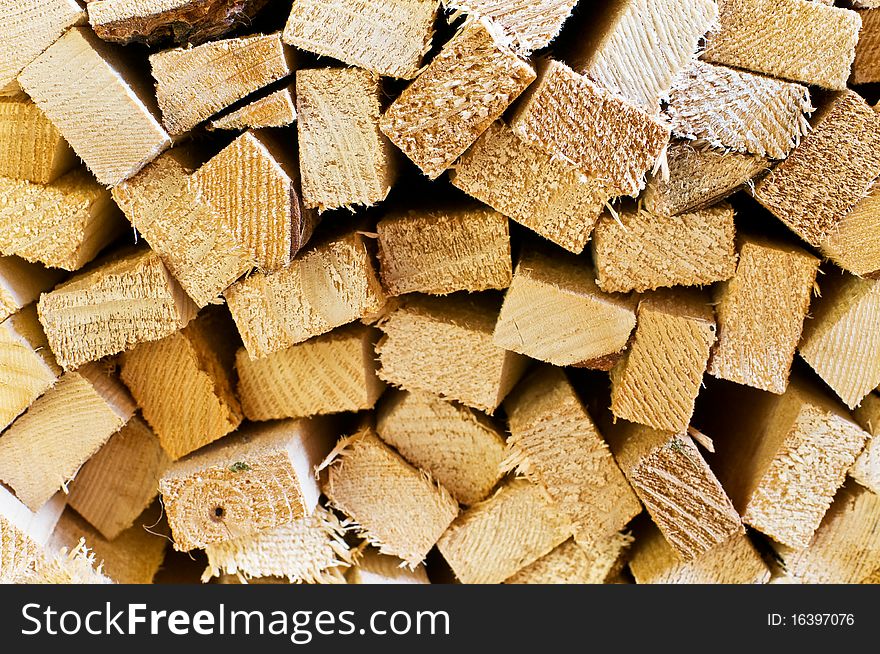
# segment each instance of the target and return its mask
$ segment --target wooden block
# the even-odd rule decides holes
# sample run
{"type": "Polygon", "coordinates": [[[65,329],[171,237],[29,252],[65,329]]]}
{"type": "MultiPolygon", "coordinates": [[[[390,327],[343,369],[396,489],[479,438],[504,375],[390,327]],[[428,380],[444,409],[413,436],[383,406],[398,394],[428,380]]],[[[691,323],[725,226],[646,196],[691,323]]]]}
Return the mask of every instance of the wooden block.
{"type": "Polygon", "coordinates": [[[233,436],[175,463],[160,480],[159,486],[176,550],[187,551],[269,530],[313,514],[320,493],[313,468],[329,453],[335,435],[325,422],[288,420],[245,427],[233,436]]]}
{"type": "Polygon", "coordinates": [[[142,410],[145,419],[155,432],[162,447],[172,460],[176,460],[236,430],[243,419],[243,413],[234,392],[233,359],[223,351],[229,347],[225,342],[227,326],[223,316],[213,312],[202,314],[183,329],[159,341],[142,343],[120,355],[121,377],[142,410]]]}
{"type": "Polygon", "coordinates": [[[855,463],[849,472],[850,476],[859,483],[880,496],[880,395],[873,393],[865,397],[860,407],[854,411],[854,417],[857,423],[871,436],[864,449],[857,458],[855,463]]]}
{"type": "Polygon", "coordinates": [[[0,252],[9,255],[17,255],[29,261],[42,263],[47,266],[69,270],[77,270],[93,259],[99,251],[123,233],[125,224],[108,191],[83,169],[76,169],[46,186],[25,181],[0,178],[0,252]]]}
{"type": "Polygon", "coordinates": [[[123,252],[76,276],[42,296],[38,304],[39,317],[57,362],[67,370],[74,369],[87,362],[124,351],[137,343],[161,339],[183,327],[195,313],[195,307],[171,277],[157,255],[147,248],[123,252]]]}
{"type": "Polygon", "coordinates": [[[754,196],[764,206],[809,244],[816,247],[833,235],[836,227],[868,193],[874,181],[880,174],[880,116],[855,92],[847,91],[833,96],[814,116],[812,130],[786,160],[777,166],[755,186],[754,196]],[[859,134],[861,138],[853,139],[852,134],[859,134]]]}
{"type": "Polygon", "coordinates": [[[448,9],[461,11],[473,16],[487,18],[497,25],[511,41],[514,48],[527,57],[532,51],[547,47],[556,37],[577,4],[577,0],[499,0],[443,0],[443,5],[448,9]]]}
{"type": "Polygon", "coordinates": [[[611,450],[634,490],[669,544],[682,559],[690,560],[743,531],[741,520],[731,500],[688,434],[662,431],[631,423],[621,422],[606,435],[611,450]]]}
{"type": "Polygon", "coordinates": [[[510,584],[603,584],[613,572],[622,552],[631,540],[622,534],[615,533],[603,541],[600,548],[588,552],[573,540],[567,540],[547,554],[510,577],[503,583],[510,584]]]}
{"type": "Polygon", "coordinates": [[[622,96],[653,114],[658,112],[660,101],[666,99],[674,78],[697,54],[699,41],[717,21],[718,9],[712,0],[627,0],[620,3],[609,23],[591,38],[589,34],[580,39],[569,56],[575,70],[588,76],[605,88],[622,96]]]}
{"type": "Polygon", "coordinates": [[[795,349],[800,338],[804,320],[808,310],[818,268],[819,260],[800,248],[743,236],[739,249],[739,260],[734,277],[714,290],[718,336],[707,370],[716,377],[779,394],[785,392],[795,349]]]}
{"type": "Polygon", "coordinates": [[[81,6],[74,0],[4,0],[0,6],[0,31],[3,35],[2,44],[0,48],[0,91],[14,84],[21,71],[59,38],[69,27],[82,23],[85,19],[85,14],[81,6]]]}
{"type": "Polygon", "coordinates": [[[605,294],[595,284],[593,270],[581,260],[569,254],[532,251],[522,255],[496,325],[493,338],[495,345],[559,366],[573,365],[621,351],[626,345],[635,326],[635,304],[630,298],[605,294]]]}
{"type": "Polygon", "coordinates": [[[877,278],[880,274],[880,186],[874,184],[867,193],[837,224],[831,233],[819,246],[821,253],[840,267],[858,276],[877,278]]]}
{"type": "Polygon", "coordinates": [[[707,396],[700,429],[713,439],[716,451],[713,463],[720,479],[746,523],[782,544],[798,548],[807,547],[845,477],[869,437],[851,418],[843,407],[803,378],[793,377],[786,394],[778,396],[726,384],[707,396]]]}
{"type": "Polygon", "coordinates": [[[415,292],[443,295],[459,291],[471,292],[508,288],[512,278],[511,248],[508,221],[502,214],[478,205],[445,209],[415,209],[386,216],[377,225],[381,279],[389,294],[395,296],[415,292]]]}
{"type": "Polygon", "coordinates": [[[80,469],[69,490],[68,503],[100,533],[104,540],[113,540],[134,525],[136,520],[154,500],[158,493],[158,481],[172,461],[162,448],[156,435],[140,417],[135,416],[106,442],[80,469]]]}
{"type": "Polygon", "coordinates": [[[292,74],[293,54],[285,48],[278,33],[213,41],[199,46],[166,50],[149,56],[152,74],[156,82],[156,94],[165,127],[172,136],[185,133],[232,104],[263,87],[292,74]]]}
{"type": "Polygon", "coordinates": [[[146,0],[90,0],[87,5],[89,21],[96,34],[104,40],[126,44],[134,42],[154,45],[169,40],[182,44],[198,44],[217,38],[243,24],[247,24],[265,4],[267,0],[146,0]]]}
{"type": "Polygon", "coordinates": [[[65,506],[62,493],[58,493],[37,512],[31,511],[11,492],[0,483],[0,584],[22,583],[34,575],[43,558],[43,547],[47,542],[65,506]]]}
{"type": "Polygon", "coordinates": [[[861,28],[858,41],[855,48],[855,58],[853,62],[852,71],[850,82],[856,85],[880,82],[880,12],[876,9],[858,10],[861,21],[861,28]]]}
{"type": "Polygon", "coordinates": [[[242,130],[274,127],[281,128],[296,122],[297,115],[291,86],[271,93],[227,114],[212,120],[208,126],[209,130],[242,130]]]}
{"type": "Polygon", "coordinates": [[[654,215],[640,209],[620,211],[616,219],[609,213],[600,218],[593,236],[592,249],[596,272],[596,282],[600,288],[608,292],[646,291],[664,287],[705,285],[730,279],[736,271],[737,257],[735,242],[736,233],[733,208],[725,203],[713,207],[668,217],[654,215]]]}
{"type": "Polygon", "coordinates": [[[880,567],[880,496],[850,481],[841,489],[808,547],[800,550],[777,545],[777,552],[788,575],[801,583],[818,584],[850,584],[862,582],[880,567]]]}
{"type": "Polygon", "coordinates": [[[598,217],[614,192],[609,185],[597,179],[584,175],[568,164],[522,141],[501,121],[496,121],[459,160],[449,175],[453,185],[545,238],[574,253],[583,251],[598,217]]]}
{"type": "Polygon", "coordinates": [[[50,183],[75,165],[75,155],[58,130],[32,101],[23,95],[0,99],[0,139],[4,144],[4,149],[0,156],[0,176],[20,179],[42,184],[50,183]]]}
{"type": "Polygon", "coordinates": [[[16,256],[0,257],[0,321],[3,321],[38,299],[42,292],[50,291],[62,277],[61,271],[47,269],[38,264],[28,262],[16,256]]]}
{"type": "Polygon", "coordinates": [[[865,396],[880,385],[880,281],[872,281],[830,271],[820,279],[821,296],[813,303],[810,317],[804,323],[803,336],[798,347],[801,356],[838,395],[851,410],[859,405],[865,396]]]}
{"type": "Polygon", "coordinates": [[[117,52],[85,28],[73,28],[28,66],[18,78],[18,82],[57,128],[102,184],[112,186],[133,175],[170,145],[169,137],[153,113],[152,91],[131,73],[117,52]]]}
{"type": "Polygon", "coordinates": [[[808,88],[800,84],[782,81],[695,60],[676,77],[673,83],[666,112],[670,119],[673,134],[679,137],[704,141],[714,147],[776,159],[784,159],[809,131],[810,127],[806,117],[813,109],[808,88]]]}
{"type": "Polygon", "coordinates": [[[379,553],[376,549],[368,547],[356,564],[346,574],[348,584],[430,584],[424,565],[420,565],[413,569],[406,567],[400,559],[379,553]]]}
{"type": "Polygon", "coordinates": [[[340,60],[350,65],[364,68],[378,75],[411,79],[419,72],[424,55],[430,50],[438,4],[435,0],[295,0],[283,36],[284,42],[310,52],[340,60]]]}
{"type": "Polygon", "coordinates": [[[0,479],[14,489],[18,497],[32,510],[36,510],[74,477],[81,466],[116,432],[125,425],[135,411],[134,404],[124,387],[115,379],[93,366],[86,366],[75,372],[68,372],[59,379],[56,385],[35,401],[26,412],[16,419],[0,438],[0,479]]]}
{"type": "Polygon", "coordinates": [[[849,10],[825,6],[821,3],[802,0],[718,0],[719,27],[707,36],[702,56],[705,60],[819,87],[837,90],[845,89],[855,55],[861,22],[857,13],[849,10]]]}
{"type": "Polygon", "coordinates": [[[652,525],[636,537],[629,566],[638,584],[767,584],[770,579],[770,571],[765,564],[745,533],[737,533],[708,551],[690,560],[682,560],[656,527],[652,525]]]}
{"type": "Polygon", "coordinates": [[[708,297],[701,292],[660,292],[642,299],[638,307],[637,326],[633,343],[611,372],[611,410],[616,417],[666,431],[683,432],[687,430],[707,367],[710,351],[716,337],[714,313],[708,297]]]}
{"type": "Polygon", "coordinates": [[[521,59],[497,37],[491,24],[484,21],[469,21],[443,48],[433,60],[390,106],[380,120],[380,128],[429,178],[436,179],[466,151],[535,79],[535,73],[530,65],[521,59]]]}
{"type": "Polygon", "coordinates": [[[208,558],[208,566],[203,577],[203,582],[222,574],[237,575],[247,580],[265,577],[283,578],[292,583],[345,583],[343,571],[353,564],[355,554],[344,539],[345,528],[334,514],[319,505],[313,514],[298,520],[280,525],[272,529],[208,545],[206,551],[208,558]]]}
{"type": "Polygon", "coordinates": [[[770,167],[770,162],[762,157],[707,148],[688,141],[673,140],[667,151],[668,179],[661,174],[652,175],[642,196],[643,205],[649,212],[659,216],[672,216],[710,206],[745,186],[770,167]]]}
{"type": "Polygon", "coordinates": [[[382,553],[399,557],[412,568],[422,562],[430,550],[458,514],[458,505],[446,490],[424,473],[409,465],[370,430],[366,430],[340,442],[329,459],[321,466],[329,468],[322,480],[322,489],[332,505],[354,520],[363,536],[382,553]]]}
{"type": "Polygon", "coordinates": [[[194,173],[193,180],[201,195],[220,212],[222,225],[248,254],[259,269],[265,272],[271,272],[287,266],[292,258],[308,241],[317,222],[317,216],[303,206],[299,191],[299,169],[290,149],[265,132],[247,132],[240,136],[194,173]]]}
{"type": "Polygon", "coordinates": [[[378,314],[384,305],[385,299],[363,236],[357,232],[314,245],[294,259],[289,266],[271,274],[256,273],[230,287],[224,295],[251,358],[265,357],[359,319],[378,314]]]}
{"type": "Polygon", "coordinates": [[[516,383],[526,368],[528,360],[493,343],[492,334],[498,315],[498,304],[489,298],[456,295],[448,298],[409,297],[379,325],[385,334],[376,347],[381,366],[378,375],[386,382],[409,391],[430,393],[492,414],[516,383]]]}
{"type": "Polygon", "coordinates": [[[175,150],[162,155],[129,180],[123,182],[112,189],[112,196],[132,224],[160,257],[168,270],[198,307],[203,307],[216,300],[222,292],[254,266],[251,251],[231,234],[232,228],[225,220],[225,216],[202,193],[193,178],[175,157],[175,150]]]}
{"type": "Polygon", "coordinates": [[[670,136],[669,128],[657,118],[573,71],[560,61],[545,60],[539,67],[539,78],[516,109],[510,124],[515,134],[528,143],[571,164],[583,173],[609,183],[615,190],[614,195],[636,195],[645,187],[645,176],[661,158],[670,136]]]}
{"type": "Polygon", "coordinates": [[[550,552],[571,536],[572,526],[548,499],[542,488],[523,479],[514,479],[506,483],[490,498],[472,507],[461,515],[440,538],[437,547],[451,567],[458,580],[466,584],[496,584],[504,581],[550,552]]]}
{"type": "Polygon", "coordinates": [[[160,533],[153,533],[147,528],[154,527],[161,510],[158,505],[151,510],[146,511],[136,523],[111,540],[106,538],[84,519],[69,509],[63,514],[53,535],[50,547],[65,547],[74,549],[83,538],[101,572],[116,583],[125,584],[151,584],[165,557],[166,536],[160,533]]]}
{"type": "Polygon", "coordinates": [[[260,359],[251,359],[244,348],[238,350],[236,357],[236,369],[238,376],[237,390],[245,416],[250,420],[261,421],[291,417],[306,417],[372,409],[386,386],[376,375],[377,365],[374,348],[379,332],[358,322],[260,359]]]}
{"type": "Polygon", "coordinates": [[[49,347],[45,335],[37,317],[36,305],[32,304],[0,323],[0,400],[0,430],[4,429],[34,401],[54,384],[61,372],[49,347]]]}
{"type": "Polygon", "coordinates": [[[384,200],[388,195],[397,175],[396,155],[389,141],[379,130],[382,92],[381,80],[367,70],[354,68],[322,68],[296,71],[297,124],[303,199],[306,206],[323,211],[360,205],[370,207],[384,200]]]}
{"type": "Polygon", "coordinates": [[[559,511],[566,516],[579,532],[587,530],[603,539],[623,529],[641,510],[641,506],[613,457],[605,441],[562,370],[549,366],[543,366],[522,381],[504,403],[511,435],[508,441],[508,456],[503,466],[505,470],[516,470],[544,489],[559,511]]]}
{"type": "Polygon", "coordinates": [[[489,495],[503,475],[501,464],[505,455],[505,444],[503,432],[485,416],[465,406],[446,402],[434,396],[423,393],[396,392],[385,399],[376,413],[376,431],[380,437],[412,465],[426,472],[441,485],[459,502],[465,505],[471,505],[483,500],[489,495]]]}

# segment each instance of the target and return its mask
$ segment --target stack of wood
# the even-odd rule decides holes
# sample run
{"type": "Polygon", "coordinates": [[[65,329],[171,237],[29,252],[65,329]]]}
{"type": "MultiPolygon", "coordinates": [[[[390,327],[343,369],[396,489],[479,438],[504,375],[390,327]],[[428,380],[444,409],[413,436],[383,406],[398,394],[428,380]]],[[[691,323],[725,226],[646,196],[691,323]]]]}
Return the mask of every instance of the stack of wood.
{"type": "Polygon", "coordinates": [[[880,579],[880,371],[880,121],[870,83],[880,82],[880,9],[804,0],[307,0],[0,0],[0,567],[1,581],[397,583],[766,583],[772,581],[857,583],[880,579]],[[198,553],[196,571],[181,565],[175,552],[198,553]]]}

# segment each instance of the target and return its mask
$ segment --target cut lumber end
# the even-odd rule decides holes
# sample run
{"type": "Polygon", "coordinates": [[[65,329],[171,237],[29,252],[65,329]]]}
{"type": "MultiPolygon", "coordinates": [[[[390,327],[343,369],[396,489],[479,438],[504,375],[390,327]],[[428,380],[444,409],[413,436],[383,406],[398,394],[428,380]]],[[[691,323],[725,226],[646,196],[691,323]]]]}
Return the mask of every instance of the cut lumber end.
{"type": "Polygon", "coordinates": [[[182,328],[195,315],[195,307],[165,268],[158,256],[150,249],[136,249],[116,255],[88,271],[79,274],[42,296],[38,304],[39,317],[57,362],[68,371],[85,363],[121,352],[138,343],[160,339],[182,328]]]}
{"type": "Polygon", "coordinates": [[[494,26],[485,21],[471,20],[459,31],[414,81],[386,111],[380,122],[380,128],[429,178],[436,179],[453,164],[535,79],[535,71],[497,38],[494,26]]]}
{"type": "Polygon", "coordinates": [[[598,287],[608,292],[646,291],[664,287],[705,285],[730,279],[736,271],[737,258],[735,240],[736,233],[733,207],[723,202],[717,206],[671,216],[654,215],[643,209],[619,211],[616,216],[606,213],[599,221],[593,234],[592,249],[598,287]]]}
{"type": "Polygon", "coordinates": [[[493,342],[492,333],[498,317],[498,304],[489,298],[454,295],[446,298],[410,296],[378,325],[385,334],[376,347],[381,366],[378,375],[388,383],[406,390],[427,392],[492,414],[524,372],[528,362],[526,358],[500,347],[493,342]]]}
{"type": "Polygon", "coordinates": [[[102,184],[112,186],[132,176],[171,144],[170,138],[152,111],[153,100],[139,80],[132,76],[118,54],[86,28],[75,27],[69,30],[26,68],[18,78],[19,84],[36,103],[102,184]]]}
{"type": "Polygon", "coordinates": [[[858,423],[871,437],[849,472],[851,477],[863,486],[880,495],[880,395],[873,393],[863,399],[861,406],[854,411],[854,418],[858,423]]]}
{"type": "Polygon", "coordinates": [[[820,252],[841,268],[858,276],[876,278],[880,275],[880,186],[874,184],[868,192],[837,224],[833,230],[820,245],[820,252]]]}
{"type": "Polygon", "coordinates": [[[384,286],[392,296],[416,292],[438,295],[444,295],[460,291],[476,292],[492,289],[504,289],[511,285],[512,273],[510,237],[508,222],[504,216],[488,207],[470,207],[430,210],[411,210],[404,213],[387,216],[378,222],[377,227],[381,278],[384,286]]]}
{"type": "Polygon", "coordinates": [[[249,426],[236,434],[175,463],[160,480],[159,487],[176,549],[186,551],[261,532],[311,515],[317,505],[320,492],[315,477],[314,467],[330,452],[334,435],[325,421],[288,420],[249,426]]]}
{"type": "Polygon", "coordinates": [[[796,346],[800,338],[817,274],[819,260],[800,248],[743,236],[739,250],[739,261],[733,278],[716,288],[715,295],[718,338],[713,350],[708,369],[713,376],[779,394],[785,392],[796,346]]]}
{"type": "Polygon", "coordinates": [[[0,157],[0,177],[6,177],[44,184],[50,183],[72,168],[76,162],[75,155],[58,130],[33,101],[23,95],[0,99],[0,137],[5,145],[0,157]]]}
{"type": "Polygon", "coordinates": [[[592,269],[581,260],[569,254],[550,254],[537,250],[523,253],[518,264],[494,331],[493,340],[497,346],[560,366],[572,365],[616,353],[624,349],[635,326],[635,302],[629,297],[606,294],[597,287],[592,269]]]}
{"type": "Polygon", "coordinates": [[[332,505],[354,520],[364,537],[384,554],[397,556],[413,568],[423,561],[427,554],[458,514],[458,506],[447,490],[435,482],[427,475],[411,466],[368,429],[342,441],[322,467],[327,467],[326,478],[321,485],[332,505]]]}
{"type": "Polygon", "coordinates": [[[450,173],[450,179],[453,185],[552,242],[576,254],[582,252],[588,241],[596,221],[614,192],[608,184],[582,173],[567,163],[527,144],[514,134],[504,122],[496,121],[457,162],[450,173]]]}
{"type": "Polygon", "coordinates": [[[293,124],[298,119],[291,86],[271,93],[253,101],[240,108],[219,117],[210,122],[208,129],[215,130],[236,130],[259,129],[274,127],[279,128],[293,124]]]}
{"type": "Polygon", "coordinates": [[[63,275],[61,271],[47,269],[38,264],[28,262],[16,256],[0,256],[0,322],[4,321],[17,312],[39,299],[41,293],[49,291],[62,279],[63,275]]]}
{"type": "Polygon", "coordinates": [[[450,492],[457,501],[465,505],[475,504],[489,495],[503,475],[501,465],[505,455],[505,443],[502,431],[483,415],[472,409],[423,393],[396,392],[387,397],[378,408],[376,418],[376,431],[383,441],[395,448],[401,456],[414,466],[426,472],[450,492]]]}
{"type": "Polygon", "coordinates": [[[632,539],[621,533],[615,533],[593,546],[585,548],[572,539],[566,541],[538,560],[522,569],[504,582],[506,584],[596,584],[608,583],[608,579],[617,571],[621,558],[632,539]]]}

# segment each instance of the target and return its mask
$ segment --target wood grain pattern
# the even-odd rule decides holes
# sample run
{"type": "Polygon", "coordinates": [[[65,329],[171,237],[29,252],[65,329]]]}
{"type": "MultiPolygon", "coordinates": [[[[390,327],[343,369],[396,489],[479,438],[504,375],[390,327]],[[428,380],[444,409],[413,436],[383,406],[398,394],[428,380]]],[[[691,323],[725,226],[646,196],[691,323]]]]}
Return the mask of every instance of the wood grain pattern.
{"type": "Polygon", "coordinates": [[[592,250],[596,271],[596,282],[600,288],[608,292],[646,291],[664,287],[705,285],[730,279],[736,271],[737,258],[735,240],[734,210],[730,205],[723,203],[716,206],[668,217],[654,215],[644,210],[625,210],[618,213],[617,218],[607,213],[600,218],[593,235],[592,250]]]}
{"type": "Polygon", "coordinates": [[[162,447],[172,460],[176,460],[236,430],[244,418],[234,391],[233,360],[223,352],[228,349],[224,332],[233,330],[217,312],[203,313],[180,331],[158,341],[142,343],[122,354],[120,375],[140,407],[146,420],[155,432],[162,447]]]}
{"type": "Polygon", "coordinates": [[[613,19],[603,33],[592,39],[584,38],[573,48],[569,56],[575,70],[586,75],[604,87],[623,96],[633,103],[652,113],[659,111],[660,101],[666,99],[674,78],[696,55],[700,39],[717,22],[718,10],[714,2],[707,0],[627,0],[620,4],[613,19]]]}
{"type": "Polygon", "coordinates": [[[271,274],[257,273],[233,285],[223,294],[251,358],[265,357],[359,319],[377,315],[383,307],[385,299],[363,236],[353,233],[314,245],[294,259],[288,267],[271,274]]]}
{"type": "Polygon", "coordinates": [[[506,483],[490,498],[472,507],[461,515],[440,538],[437,547],[451,567],[458,580],[466,584],[490,584],[502,582],[550,552],[571,535],[572,527],[546,497],[542,488],[523,479],[515,479],[506,483]]]}
{"type": "Polygon", "coordinates": [[[718,336],[707,371],[716,377],[780,394],[785,391],[795,349],[800,338],[818,268],[819,260],[801,248],[743,236],[739,249],[739,262],[734,276],[714,290],[718,336]]]}
{"type": "Polygon", "coordinates": [[[238,350],[236,357],[236,369],[238,376],[237,392],[247,419],[259,421],[291,417],[306,417],[372,409],[386,386],[376,375],[377,365],[374,348],[379,332],[358,322],[259,359],[251,359],[244,348],[238,350]]]}
{"type": "Polygon", "coordinates": [[[558,510],[567,517],[577,531],[576,540],[582,540],[579,533],[584,532],[584,539],[594,536],[600,542],[622,530],[642,510],[639,501],[614,459],[603,437],[562,371],[550,366],[543,366],[523,379],[504,404],[511,436],[507,442],[507,456],[502,469],[515,470],[543,488],[558,510]]]}
{"type": "Polygon", "coordinates": [[[533,51],[547,47],[557,36],[577,4],[576,0],[443,0],[443,4],[446,8],[464,12],[469,15],[489,19],[499,26],[510,39],[514,48],[526,57],[533,51]]]}
{"type": "Polygon", "coordinates": [[[408,298],[378,325],[385,334],[376,347],[381,366],[378,375],[386,382],[409,391],[427,392],[492,414],[521,376],[527,364],[526,359],[495,344],[491,335],[498,317],[498,303],[491,298],[454,295],[447,298],[414,296],[408,298]]]}
{"type": "Polygon", "coordinates": [[[246,131],[193,174],[193,182],[204,199],[220,212],[222,226],[232,237],[237,245],[245,250],[257,267],[264,272],[270,272],[284,268],[309,240],[318,221],[315,213],[304,208],[300,193],[299,168],[289,148],[267,132],[246,131]]]}
{"type": "Polygon", "coordinates": [[[84,363],[121,352],[137,343],[161,339],[183,327],[195,314],[195,307],[171,277],[157,255],[147,248],[122,252],[94,267],[73,277],[42,296],[38,304],[39,317],[57,362],[67,370],[75,369],[84,363]]]}
{"type": "Polygon", "coordinates": [[[880,494],[880,395],[873,393],[864,398],[860,406],[853,413],[855,420],[871,437],[849,472],[850,476],[859,483],[875,493],[880,494]]]}
{"type": "Polygon", "coordinates": [[[492,24],[481,21],[472,21],[467,23],[444,47],[434,59],[388,108],[380,121],[380,130],[431,179],[436,179],[453,164],[535,79],[534,69],[495,37],[492,24]]]}
{"type": "Polygon", "coordinates": [[[381,439],[396,449],[399,454],[411,464],[427,473],[441,484],[461,504],[472,505],[486,498],[503,475],[501,466],[505,453],[504,433],[483,414],[462,405],[451,403],[425,393],[395,392],[384,399],[376,414],[376,430],[381,439]]]}
{"type": "Polygon", "coordinates": [[[552,242],[576,254],[583,251],[597,219],[614,192],[607,183],[584,175],[572,166],[524,142],[514,134],[504,122],[496,121],[456,163],[450,173],[450,180],[453,185],[552,242]]]}
{"type": "Polygon", "coordinates": [[[637,326],[631,346],[611,371],[611,411],[617,417],[665,431],[683,432],[687,430],[701,386],[716,332],[714,313],[707,296],[701,292],[662,292],[644,297],[640,302],[637,315],[637,326]]]}
{"type": "Polygon", "coordinates": [[[707,36],[703,56],[706,60],[771,76],[835,90],[845,89],[854,57],[861,21],[856,12],[804,0],[718,0],[719,27],[707,36]]]}
{"type": "Polygon", "coordinates": [[[146,240],[190,298],[201,308],[215,301],[223,291],[255,265],[251,250],[231,234],[225,215],[207,199],[192,176],[175,157],[176,149],[162,155],[133,177],[111,189],[113,198],[131,223],[146,240]]]}
{"type": "Polygon", "coordinates": [[[459,291],[473,292],[506,288],[511,284],[512,274],[510,236],[507,218],[495,211],[478,205],[432,210],[415,209],[385,216],[377,225],[380,274],[384,286],[392,296],[416,292],[438,295],[444,295],[459,291]]]}
{"type": "Polygon", "coordinates": [[[66,270],[77,270],[89,262],[106,246],[123,233],[125,224],[108,191],[83,169],[77,168],[47,185],[35,184],[27,181],[0,178],[0,252],[9,255],[17,255],[27,260],[66,270]]]}
{"type": "Polygon", "coordinates": [[[427,475],[407,463],[372,432],[368,430],[346,439],[337,446],[332,457],[322,465],[328,468],[321,487],[332,505],[353,519],[364,537],[382,553],[399,557],[413,569],[422,561],[458,513],[458,506],[446,489],[436,483],[427,475]]]}
{"type": "Polygon", "coordinates": [[[154,103],[150,89],[120,58],[118,54],[86,28],[72,28],[25,69],[18,78],[19,84],[36,103],[103,185],[112,186],[133,175],[170,145],[170,139],[153,112],[154,103]]]}
{"type": "Polygon", "coordinates": [[[160,480],[159,487],[176,550],[187,551],[269,530],[313,514],[320,494],[313,468],[330,452],[335,436],[325,422],[287,420],[278,422],[247,426],[236,434],[175,463],[160,480]]]}
{"type": "Polygon", "coordinates": [[[755,186],[754,196],[766,208],[809,244],[818,247],[833,234],[838,224],[866,196],[880,172],[880,115],[852,90],[831,95],[814,117],[812,130],[792,153],[755,186]]]}
{"type": "Polygon", "coordinates": [[[514,133],[526,142],[573,165],[584,174],[608,183],[616,191],[614,195],[636,195],[645,187],[645,176],[661,157],[669,141],[669,128],[661,121],[557,61],[546,60],[539,67],[539,78],[522,102],[518,104],[510,123],[514,133]],[[613,158],[606,155],[611,151],[617,153],[613,158]]]}
{"type": "Polygon", "coordinates": [[[34,402],[0,437],[0,479],[14,489],[18,497],[32,510],[36,510],[74,477],[81,466],[116,432],[128,421],[135,411],[135,405],[125,389],[117,380],[90,366],[86,366],[78,371],[65,373],[52,388],[34,402]]]}
{"type": "Polygon", "coordinates": [[[54,385],[61,372],[49,347],[43,330],[38,320],[36,306],[32,304],[0,323],[0,430],[5,429],[10,423],[30,406],[33,401],[54,385]]]}
{"type": "Polygon", "coordinates": [[[627,478],[666,540],[681,558],[690,560],[743,531],[741,520],[731,500],[688,434],[662,431],[631,423],[619,422],[606,436],[617,461],[627,478]]]}
{"type": "Polygon", "coordinates": [[[153,77],[156,83],[156,95],[165,127],[172,136],[187,132],[228,106],[267,85],[291,74],[293,65],[292,53],[283,46],[280,33],[212,41],[196,47],[170,49],[151,55],[150,62],[153,77]]]}
{"type": "Polygon", "coordinates": [[[821,297],[813,303],[810,317],[804,322],[804,331],[798,350],[801,356],[838,395],[851,410],[859,405],[865,396],[880,385],[880,281],[872,281],[831,271],[820,280],[821,297]]]}
{"type": "Polygon", "coordinates": [[[349,570],[346,576],[348,584],[430,584],[424,565],[420,565],[413,569],[401,565],[402,561],[398,558],[381,554],[374,548],[367,548],[362,554],[356,565],[349,570]]]}
{"type": "Polygon", "coordinates": [[[369,70],[378,75],[410,79],[418,73],[424,56],[430,49],[438,3],[434,0],[295,0],[283,36],[284,42],[310,52],[340,60],[348,64],[369,70]]]}
{"type": "Polygon", "coordinates": [[[880,186],[872,185],[866,196],[861,199],[837,224],[830,234],[820,245],[820,252],[840,267],[858,276],[877,278],[880,274],[880,186]]]}
{"type": "Polygon", "coordinates": [[[50,183],[74,166],[75,155],[58,130],[32,101],[23,95],[0,99],[0,139],[5,144],[0,156],[0,176],[26,180],[42,184],[50,183]]]}
{"type": "Polygon", "coordinates": [[[621,558],[631,540],[622,534],[615,533],[594,548],[587,550],[573,540],[566,541],[533,563],[525,567],[503,582],[507,584],[596,584],[607,583],[610,576],[614,574],[621,558]]]}
{"type": "Polygon", "coordinates": [[[625,347],[635,326],[635,304],[630,297],[604,294],[595,284],[593,270],[571,254],[550,254],[540,251],[527,251],[521,256],[494,331],[493,340],[497,346],[560,366],[571,365],[619,352],[625,347]]]}
{"type": "Polygon", "coordinates": [[[666,111],[670,119],[673,133],[679,137],[705,141],[711,146],[774,159],[784,159],[809,131],[807,117],[813,111],[808,88],[804,85],[777,80],[746,72],[695,60],[674,79],[666,111]]]}
{"type": "Polygon", "coordinates": [[[69,488],[68,503],[78,514],[84,518],[107,540],[114,540],[126,530],[133,527],[137,530],[136,520],[157,497],[159,479],[172,461],[162,448],[155,434],[139,416],[134,416],[117,432],[83,465],[69,488]]]}
{"type": "Polygon", "coordinates": [[[207,129],[216,130],[236,130],[259,129],[273,127],[283,127],[293,124],[297,119],[296,107],[294,101],[291,86],[268,94],[251,102],[240,108],[216,118],[210,122],[207,129]]]}
{"type": "Polygon", "coordinates": [[[0,323],[37,300],[42,292],[50,291],[63,277],[63,272],[55,270],[47,269],[38,264],[28,262],[16,256],[0,257],[0,323]]]}

